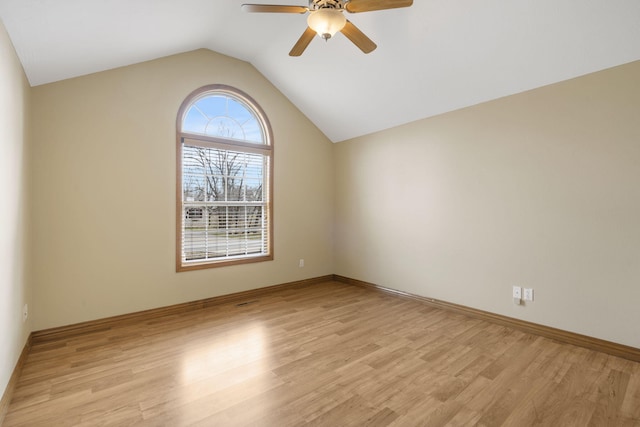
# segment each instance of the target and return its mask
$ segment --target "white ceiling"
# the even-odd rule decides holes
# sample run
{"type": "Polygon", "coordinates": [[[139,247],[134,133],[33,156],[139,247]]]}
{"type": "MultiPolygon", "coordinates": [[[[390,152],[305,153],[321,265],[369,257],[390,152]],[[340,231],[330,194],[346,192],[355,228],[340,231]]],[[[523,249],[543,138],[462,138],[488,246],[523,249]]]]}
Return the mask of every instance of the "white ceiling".
{"type": "Polygon", "coordinates": [[[252,14],[241,12],[240,4],[247,2],[256,3],[306,5],[303,0],[0,0],[0,17],[5,25],[31,84],[38,85],[200,48],[206,48],[250,62],[276,86],[334,142],[343,140],[640,59],[640,0],[415,0],[411,8],[353,14],[347,17],[379,46],[372,54],[364,55],[340,33],[326,43],[317,37],[300,58],[289,57],[288,52],[306,28],[306,16],[290,14],[252,14]]]}

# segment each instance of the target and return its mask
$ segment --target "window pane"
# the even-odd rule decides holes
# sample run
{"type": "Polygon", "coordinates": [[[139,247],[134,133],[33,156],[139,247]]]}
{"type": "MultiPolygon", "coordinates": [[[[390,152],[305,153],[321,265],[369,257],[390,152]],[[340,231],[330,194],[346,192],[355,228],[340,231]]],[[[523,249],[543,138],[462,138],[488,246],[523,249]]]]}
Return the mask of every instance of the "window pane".
{"type": "Polygon", "coordinates": [[[222,94],[217,94],[213,95],[210,95],[199,99],[194,105],[203,112],[203,114],[209,117],[213,117],[222,114],[226,114],[228,110],[227,105],[230,98],[222,94]]]}
{"type": "Polygon", "coordinates": [[[217,207],[191,206],[184,209],[184,227],[183,246],[186,260],[194,260],[213,259],[221,257],[247,255],[261,253],[266,249],[266,232],[263,206],[231,206],[217,207]]]}
{"type": "Polygon", "coordinates": [[[265,163],[264,156],[256,154],[208,148],[185,146],[183,152],[185,168],[183,172],[184,186],[184,201],[263,201],[263,186],[265,163]]]}
{"type": "Polygon", "coordinates": [[[263,201],[263,191],[262,180],[254,179],[248,179],[246,182],[246,201],[263,201]]]}
{"type": "Polygon", "coordinates": [[[241,102],[227,95],[210,95],[197,100],[187,111],[182,122],[182,132],[191,133],[247,142],[258,143],[264,143],[263,131],[260,122],[252,111],[241,102]]]}
{"type": "Polygon", "coordinates": [[[205,130],[209,120],[201,111],[197,108],[192,107],[185,116],[183,123],[183,130],[194,133],[199,134],[205,134],[205,130]]]}
{"type": "Polygon", "coordinates": [[[186,202],[201,201],[205,201],[206,187],[205,178],[201,176],[185,175],[183,181],[183,200],[186,202]]]}

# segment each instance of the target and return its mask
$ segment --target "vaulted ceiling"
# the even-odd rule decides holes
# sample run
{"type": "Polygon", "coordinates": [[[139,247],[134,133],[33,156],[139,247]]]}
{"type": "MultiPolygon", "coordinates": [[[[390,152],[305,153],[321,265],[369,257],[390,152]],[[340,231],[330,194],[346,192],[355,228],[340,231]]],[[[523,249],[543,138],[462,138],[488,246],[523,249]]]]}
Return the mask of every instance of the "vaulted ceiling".
{"type": "Polygon", "coordinates": [[[288,52],[306,28],[306,16],[291,14],[251,14],[240,11],[242,2],[307,5],[303,0],[0,0],[0,16],[10,36],[30,82],[34,86],[200,48],[207,48],[251,63],[277,87],[334,142],[340,141],[467,106],[531,89],[640,59],[640,0],[415,0],[410,8],[352,14],[347,17],[378,45],[378,49],[366,56],[340,33],[326,43],[317,37],[300,58],[289,57],[288,52]]]}

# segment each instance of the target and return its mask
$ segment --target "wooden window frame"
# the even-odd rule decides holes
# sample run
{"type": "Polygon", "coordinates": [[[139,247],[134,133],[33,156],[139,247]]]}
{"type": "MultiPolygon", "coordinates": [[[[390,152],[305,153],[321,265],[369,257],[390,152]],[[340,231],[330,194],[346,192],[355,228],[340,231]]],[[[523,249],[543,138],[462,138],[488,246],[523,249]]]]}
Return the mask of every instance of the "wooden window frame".
{"type": "Polygon", "coordinates": [[[239,89],[230,86],[219,84],[214,84],[201,87],[190,93],[182,103],[178,111],[176,122],[176,272],[197,270],[252,263],[270,261],[274,259],[273,213],[274,207],[273,177],[274,165],[274,149],[272,128],[264,111],[254,99],[239,89]],[[267,185],[265,207],[267,218],[267,253],[253,256],[246,256],[235,258],[210,259],[199,262],[183,263],[183,248],[182,244],[183,232],[183,142],[185,140],[197,141],[198,146],[242,151],[266,156],[269,161],[264,184],[267,185]],[[258,144],[195,134],[184,132],[182,127],[185,115],[191,105],[208,92],[217,93],[241,100],[255,115],[262,127],[266,141],[262,144],[258,144]]]}

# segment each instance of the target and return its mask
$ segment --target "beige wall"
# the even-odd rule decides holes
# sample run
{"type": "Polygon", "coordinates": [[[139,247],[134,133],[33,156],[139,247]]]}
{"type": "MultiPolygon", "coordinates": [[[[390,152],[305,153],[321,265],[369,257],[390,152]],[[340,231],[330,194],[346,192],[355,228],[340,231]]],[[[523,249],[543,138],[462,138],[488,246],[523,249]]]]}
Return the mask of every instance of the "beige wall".
{"type": "Polygon", "coordinates": [[[22,322],[22,308],[25,303],[31,303],[31,291],[28,281],[25,266],[27,255],[27,190],[28,184],[26,170],[28,156],[26,126],[29,88],[21,66],[2,22],[0,20],[0,199],[2,206],[0,210],[0,398],[4,392],[7,384],[30,331],[30,319],[26,322],[22,322]]]}
{"type": "Polygon", "coordinates": [[[640,93],[640,62],[635,63],[439,116],[338,144],[335,148],[336,218],[335,247],[336,273],[404,291],[427,296],[625,344],[640,348],[640,93]],[[524,306],[514,306],[511,296],[512,284],[535,288],[535,301],[524,306]]]}
{"type": "Polygon", "coordinates": [[[36,330],[189,301],[333,273],[332,242],[333,188],[332,179],[332,144],[292,104],[249,64],[206,50],[201,50],[32,88],[34,160],[33,229],[36,241],[33,264],[35,301],[34,318],[36,330]],[[175,273],[175,126],[178,108],[186,96],[196,88],[213,83],[227,84],[245,91],[263,107],[272,125],[275,143],[275,261],[181,273],[175,273]],[[298,268],[298,258],[305,258],[305,268],[298,268]]]}
{"type": "MultiPolygon", "coordinates": [[[[31,233],[34,241],[28,279],[34,283],[33,330],[37,330],[332,273],[639,347],[637,302],[640,298],[640,185],[640,126],[636,117],[640,107],[639,62],[333,145],[251,65],[209,51],[200,50],[31,89],[31,233]],[[180,103],[194,88],[213,83],[229,84],[249,93],[264,108],[273,126],[275,142],[275,261],[181,273],[175,273],[175,118],[180,103]],[[514,284],[535,288],[536,302],[514,306],[509,293],[514,284]],[[298,258],[305,258],[306,267],[299,269],[298,258]]],[[[6,34],[2,31],[1,91],[3,147],[1,192],[11,209],[1,211],[2,249],[18,256],[2,256],[0,292],[2,339],[2,380],[6,380],[31,327],[19,324],[21,305],[31,299],[23,269],[25,256],[25,159],[24,112],[27,86],[6,34]]]]}

